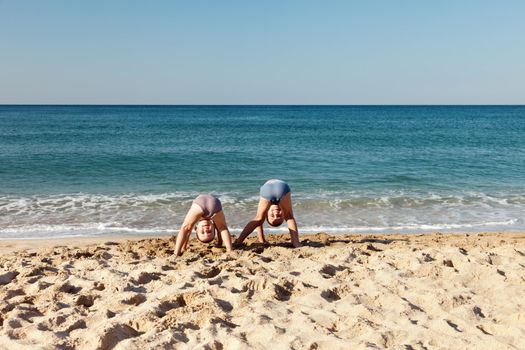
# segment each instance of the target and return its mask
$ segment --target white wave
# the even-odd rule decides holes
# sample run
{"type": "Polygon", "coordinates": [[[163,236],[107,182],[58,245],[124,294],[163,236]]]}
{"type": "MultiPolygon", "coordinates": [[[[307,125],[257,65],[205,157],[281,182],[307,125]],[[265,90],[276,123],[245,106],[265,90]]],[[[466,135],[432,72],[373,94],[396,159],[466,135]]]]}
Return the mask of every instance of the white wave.
{"type": "MultiPolygon", "coordinates": [[[[178,229],[172,229],[159,227],[147,228],[140,228],[121,226],[114,226],[114,223],[89,223],[81,225],[31,225],[7,228],[0,229],[0,240],[11,239],[78,237],[100,236],[103,235],[122,234],[152,236],[158,235],[159,236],[174,235],[178,233],[178,229]]],[[[418,232],[443,231],[450,230],[478,231],[488,227],[506,231],[505,227],[510,229],[519,230],[514,225],[518,223],[518,220],[508,220],[506,221],[497,221],[461,224],[411,224],[392,226],[329,226],[317,225],[300,227],[300,233],[313,233],[324,232],[336,234],[341,233],[371,233],[418,232]]],[[[286,224],[278,228],[266,228],[265,232],[272,234],[279,233],[287,233],[286,224]]],[[[242,231],[242,227],[232,227],[229,231],[233,234],[238,234],[242,231]]]]}
{"type": "MultiPolygon", "coordinates": [[[[382,232],[407,231],[433,231],[459,229],[465,229],[465,230],[478,228],[491,227],[497,227],[502,228],[506,226],[511,226],[516,224],[519,220],[506,220],[508,221],[490,222],[484,222],[468,224],[411,224],[392,226],[379,226],[345,227],[323,226],[309,226],[300,228],[300,232],[305,233],[324,232],[335,233],[351,232],[349,233],[382,232]]],[[[283,231],[278,229],[273,229],[274,232],[283,231]]]]}
{"type": "MultiPolygon", "coordinates": [[[[435,193],[419,194],[417,198],[401,192],[373,197],[362,196],[355,193],[345,194],[339,193],[339,197],[328,197],[324,191],[316,194],[294,196],[294,209],[301,232],[382,232],[405,231],[474,230],[485,228],[512,229],[524,227],[525,194],[490,194],[467,192],[452,195],[435,193]]],[[[0,239],[32,236],[85,235],[112,234],[160,235],[176,233],[192,201],[198,193],[194,192],[173,192],[157,194],[135,194],[131,193],[112,195],[82,193],[38,196],[0,196],[0,239]]],[[[236,192],[216,193],[222,200],[228,222],[233,233],[238,233],[255,212],[259,198],[257,194],[245,197],[236,192]]],[[[286,232],[286,230],[269,228],[267,232],[286,232]]]]}
{"type": "Polygon", "coordinates": [[[44,225],[38,224],[4,228],[0,229],[0,235],[7,234],[19,234],[42,233],[59,233],[82,232],[88,232],[94,234],[101,232],[127,232],[141,234],[160,233],[169,234],[178,232],[178,230],[165,228],[137,228],[122,226],[116,226],[112,223],[85,223],[87,224],[73,225],[60,224],[56,225],[44,225]]]}
{"type": "MultiPolygon", "coordinates": [[[[294,202],[299,205],[323,204],[336,209],[347,207],[373,207],[377,208],[414,207],[441,205],[459,206],[466,205],[484,204],[503,207],[517,205],[525,206],[525,194],[508,194],[489,195],[484,193],[470,192],[451,194],[428,193],[424,194],[417,193],[393,192],[386,194],[372,194],[353,192],[333,192],[305,193],[294,194],[294,202]]],[[[30,210],[57,211],[87,209],[117,209],[139,207],[155,207],[188,205],[199,193],[195,192],[171,192],[158,194],[136,194],[132,193],[113,195],[77,193],[73,194],[37,195],[25,197],[9,196],[0,196],[0,213],[13,213],[30,210]]],[[[216,193],[226,207],[230,205],[235,207],[241,204],[252,204],[258,202],[258,194],[247,195],[239,192],[216,193]]]]}
{"type": "MultiPolygon", "coordinates": [[[[178,229],[160,228],[140,228],[120,226],[113,226],[109,223],[91,223],[93,224],[73,225],[30,225],[0,229],[0,240],[27,239],[62,238],[69,237],[88,237],[110,235],[151,236],[161,236],[176,235],[179,231],[178,229]]],[[[241,232],[242,228],[237,228],[229,231],[233,234],[237,234],[241,232]]]]}

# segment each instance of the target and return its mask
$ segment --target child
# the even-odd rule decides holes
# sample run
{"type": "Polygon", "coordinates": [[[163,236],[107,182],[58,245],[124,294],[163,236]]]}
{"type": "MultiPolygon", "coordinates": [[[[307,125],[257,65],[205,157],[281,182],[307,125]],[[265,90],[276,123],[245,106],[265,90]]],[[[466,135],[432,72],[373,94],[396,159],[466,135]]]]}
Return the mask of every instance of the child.
{"type": "Polygon", "coordinates": [[[291,190],[288,184],[280,180],[273,179],[267,181],[260,189],[260,198],[256,215],[244,228],[240,236],[236,239],[235,244],[241,245],[245,238],[257,228],[258,230],[258,241],[261,243],[266,243],[263,232],[263,223],[265,218],[270,225],[275,227],[279,226],[286,220],[291,237],[292,245],[296,248],[301,247],[298,236],[297,224],[293,215],[291,196],[291,190]]]}
{"type": "Polygon", "coordinates": [[[199,240],[204,243],[211,242],[215,236],[215,229],[219,233],[217,237],[218,242],[218,246],[222,246],[224,240],[227,252],[231,252],[232,248],[231,236],[228,229],[220,200],[212,195],[199,195],[193,202],[183,222],[176,240],[175,254],[180,256],[187,248],[192,229],[195,224],[196,235],[199,240]]]}

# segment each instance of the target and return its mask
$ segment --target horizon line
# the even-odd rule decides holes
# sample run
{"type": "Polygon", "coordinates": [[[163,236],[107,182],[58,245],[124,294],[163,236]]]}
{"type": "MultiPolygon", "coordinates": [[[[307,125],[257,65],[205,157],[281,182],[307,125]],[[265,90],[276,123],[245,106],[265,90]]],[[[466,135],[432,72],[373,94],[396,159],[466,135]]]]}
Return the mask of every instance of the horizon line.
{"type": "Polygon", "coordinates": [[[413,106],[415,107],[419,106],[423,107],[434,106],[459,106],[514,106],[516,107],[525,106],[525,104],[146,104],[130,103],[126,104],[118,103],[79,103],[0,103],[0,106],[116,106],[137,106],[180,107],[194,106],[211,107],[275,107],[295,106],[328,107],[378,107],[413,106]]]}

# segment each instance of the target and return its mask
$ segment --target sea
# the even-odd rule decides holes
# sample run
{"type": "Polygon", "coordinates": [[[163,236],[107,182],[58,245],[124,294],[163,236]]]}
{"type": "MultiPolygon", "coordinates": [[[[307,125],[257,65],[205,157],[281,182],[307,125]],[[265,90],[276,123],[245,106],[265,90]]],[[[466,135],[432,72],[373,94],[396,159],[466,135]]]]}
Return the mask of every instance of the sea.
{"type": "MultiPolygon", "coordinates": [[[[199,194],[210,193],[220,197],[231,233],[238,233],[255,214],[261,185],[268,179],[282,179],[291,186],[294,212],[300,233],[416,233],[441,232],[525,231],[525,106],[258,106],[0,105],[0,239],[47,238],[111,235],[163,236],[176,234],[193,199],[199,194]]],[[[268,232],[288,232],[285,225],[268,232]]]]}

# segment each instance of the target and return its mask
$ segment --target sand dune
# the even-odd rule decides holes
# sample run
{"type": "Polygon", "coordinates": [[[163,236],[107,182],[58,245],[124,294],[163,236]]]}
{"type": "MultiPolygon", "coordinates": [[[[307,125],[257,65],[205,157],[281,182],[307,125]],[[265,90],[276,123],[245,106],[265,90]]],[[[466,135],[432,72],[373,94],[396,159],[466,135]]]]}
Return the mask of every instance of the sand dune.
{"type": "Polygon", "coordinates": [[[391,348],[408,349],[525,349],[525,234],[515,233],[400,235],[361,235],[331,236],[321,233],[301,236],[305,248],[290,249],[287,236],[277,235],[268,237],[272,245],[267,247],[248,241],[249,245],[228,255],[222,250],[193,241],[188,252],[180,258],[173,257],[174,241],[169,238],[109,241],[75,247],[71,240],[58,248],[52,244],[39,248],[11,242],[4,244],[0,261],[0,349],[169,349],[173,348],[242,349],[246,348],[303,349],[391,348]]]}

